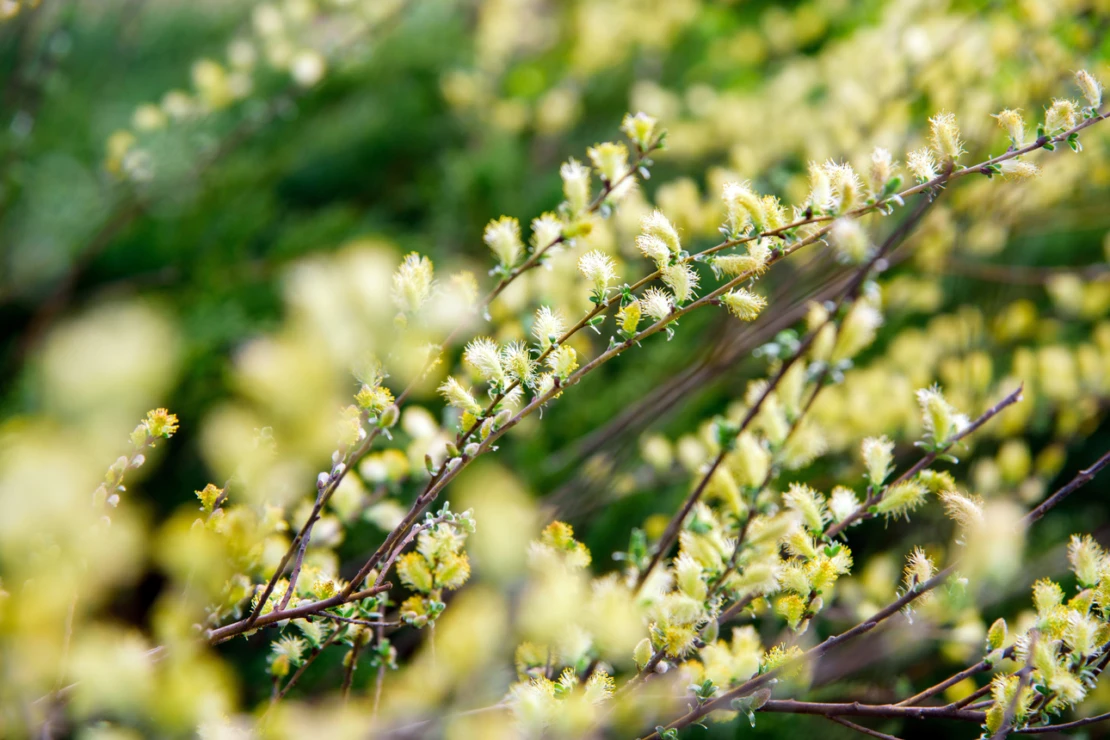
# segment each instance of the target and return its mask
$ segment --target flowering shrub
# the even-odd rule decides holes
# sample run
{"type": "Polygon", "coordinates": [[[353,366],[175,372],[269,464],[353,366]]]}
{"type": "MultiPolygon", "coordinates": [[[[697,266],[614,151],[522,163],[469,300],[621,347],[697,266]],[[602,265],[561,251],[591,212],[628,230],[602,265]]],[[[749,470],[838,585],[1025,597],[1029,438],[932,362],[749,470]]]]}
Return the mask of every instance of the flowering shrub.
{"type": "MultiPolygon", "coordinates": [[[[1057,86],[1041,101],[1025,88],[992,112],[968,93],[863,141],[845,141],[832,115],[829,132],[728,128],[737,100],[691,101],[670,132],[658,110],[625,114],[616,136],[558,164],[561,195],[531,220],[503,214],[468,236],[488,252],[484,267],[362,239],[289,266],[283,320],[239,343],[229,371],[231,391],[204,411],[143,407],[164,398],[186,350],[166,309],[140,299],[99,304],[54,327],[36,349],[38,409],[4,424],[0,446],[0,734],[105,736],[602,737],[680,738],[702,723],[760,723],[772,715],[814,715],[848,730],[883,738],[904,719],[963,722],[967,737],[1056,731],[1103,721],[1100,677],[1110,659],[1110,554],[1091,532],[1046,534],[1066,543],[1067,572],[1034,560],[1031,599],[999,603],[998,593],[1023,589],[1023,555],[1039,523],[1110,463],[1108,452],[1054,489],[1071,443],[1093,434],[1110,396],[1110,292],[1099,271],[1065,270],[1038,277],[1072,332],[1039,320],[1035,303],[1019,298],[993,317],[970,305],[943,314],[934,273],[966,236],[979,256],[998,251],[1026,208],[1059,208],[1067,188],[1104,160],[1102,85],[1085,69],[1072,75],[1077,98],[1036,61],[1028,66],[1057,86]],[[670,344],[719,351],[715,374],[749,362],[740,389],[669,440],[661,431],[641,434],[631,474],[588,445],[567,485],[536,506],[504,451],[565,422],[560,408],[597,391],[616,394],[631,420],[662,413],[685,396],[680,385],[626,396],[650,350],[670,344]],[[191,454],[173,440],[192,425],[207,477],[159,512],[133,491],[151,460],[168,465],[191,454]],[[635,489],[651,494],[651,513],[634,520],[619,515],[620,549],[590,548],[578,533],[635,489]],[[737,171],[712,171],[704,199],[693,180],[678,178],[647,192],[659,172],[731,145],[737,171]],[[827,278],[812,289],[784,290],[774,277],[801,260],[827,278]],[[902,679],[865,687],[852,677],[876,660],[896,665],[902,679]],[[771,183],[759,170],[766,157],[800,157],[789,182],[771,183]],[[898,657],[915,648],[937,658],[923,674],[898,657]],[[868,655],[844,666],[845,643],[868,655]],[[881,527],[897,541],[875,548],[881,527]]],[[[108,135],[103,166],[123,209],[155,207],[195,174],[181,159],[211,167],[239,131],[274,120],[293,94],[307,95],[353,56],[360,39],[402,19],[399,4],[258,4],[222,62],[204,58],[192,65],[192,88],[137,107],[129,127],[108,135]]],[[[478,95],[513,64],[495,2],[481,8],[482,70],[446,74],[440,85],[454,109],[512,128],[513,105],[478,95]]],[[[616,24],[611,47],[584,6],[571,54],[584,75],[642,45],[666,45],[694,4],[670,3],[649,24],[616,24]]],[[[663,90],[639,91],[648,108],[673,108],[663,90]]],[[[560,109],[558,88],[543,93],[537,108],[560,109]]],[[[822,53],[832,70],[845,51],[835,43],[822,53]]],[[[805,38],[770,40],[784,56],[805,38]]],[[[943,14],[918,28],[950,29],[943,14]]],[[[802,118],[822,103],[796,102],[802,118]]]]}

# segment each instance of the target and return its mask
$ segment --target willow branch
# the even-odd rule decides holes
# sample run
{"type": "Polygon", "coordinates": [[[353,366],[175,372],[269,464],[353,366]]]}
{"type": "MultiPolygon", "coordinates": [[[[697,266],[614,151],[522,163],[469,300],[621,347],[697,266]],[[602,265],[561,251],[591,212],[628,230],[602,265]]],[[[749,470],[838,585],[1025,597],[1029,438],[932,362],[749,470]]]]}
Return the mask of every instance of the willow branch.
{"type": "MultiPolygon", "coordinates": [[[[671,314],[622,342],[615,344],[552,388],[549,392],[536,397],[499,428],[490,433],[473,454],[462,453],[448,461],[417,498],[401,525],[401,531],[409,527],[451,480],[475,458],[485,453],[506,432],[568,387],[577,384],[585,375],[647,338],[665,329],[671,324],[692,311],[715,302],[724,294],[755,275],[750,271],[739,275],[702,297],[684,306],[674,308],[671,314]]],[[[1011,150],[977,165],[947,172],[875,203],[862,206],[841,216],[856,217],[902,201],[907,197],[942,186],[952,180],[972,174],[988,174],[990,166],[1042,148],[1047,144],[1065,141],[1068,136],[1106,118],[1109,112],[1092,117],[1055,137],[1041,137],[1026,147],[1011,150]]],[[[833,216],[809,216],[775,230],[726,241],[702,251],[697,257],[765,237],[785,235],[804,225],[835,220],[833,216]]],[[[776,250],[767,263],[768,267],[800,249],[821,240],[832,227],[824,226],[806,238],[776,250]]],[[[392,535],[371,556],[352,583],[364,578],[396,542],[392,535]]],[[[619,295],[600,303],[581,321],[556,342],[561,345],[571,335],[585,326],[588,320],[619,300],[619,295]]],[[[659,277],[657,270],[631,287],[636,289],[659,277]]],[[[468,433],[472,433],[478,425],[473,425],[468,433]]]]}
{"type": "MultiPolygon", "coordinates": [[[[810,332],[772,380],[753,408],[745,417],[736,435],[743,431],[758,411],[759,407],[779,383],[787,370],[802,357],[825,326],[835,323],[842,308],[847,301],[855,298],[872,269],[906,238],[935,200],[926,198],[888,237],[868,262],[854,274],[841,294],[835,307],[821,324],[810,332]]],[[[650,572],[662,556],[673,544],[679,527],[710,481],[712,476],[729,452],[728,448],[722,449],[678,514],[671,520],[649,566],[641,575],[637,584],[637,589],[642,586],[650,572]]],[[[710,593],[715,594],[736,567],[751,519],[750,515],[744,522],[737,537],[730,560],[725,569],[714,581],[710,593]]],[[[815,387],[801,411],[791,422],[783,444],[787,442],[811,408],[821,390],[828,375],[829,367],[827,363],[814,383],[815,387]]],[[[715,621],[722,626],[754,601],[756,595],[749,595],[739,599],[717,616],[715,621]]],[[[625,687],[626,689],[646,677],[663,656],[663,650],[656,650],[651,659],[625,687]]],[[[773,467],[768,471],[752,498],[757,497],[769,484],[775,473],[773,467]]]]}
{"type": "Polygon", "coordinates": [[[282,621],[315,615],[325,609],[368,598],[391,588],[392,584],[387,582],[368,589],[349,594],[341,593],[323,600],[317,601],[280,611],[274,611],[260,616],[252,622],[247,618],[207,632],[206,636],[210,644],[215,645],[249,631],[282,621]]]}
{"type": "Polygon", "coordinates": [[[818,715],[827,717],[850,716],[913,719],[935,718],[961,720],[981,723],[985,718],[984,713],[962,709],[949,709],[945,707],[903,707],[895,705],[868,705],[857,702],[847,703],[825,703],[790,700],[768,700],[758,711],[765,712],[818,715]]]}
{"type": "Polygon", "coordinates": [[[1022,400],[1023,388],[1022,384],[985,412],[973,422],[956,434],[942,447],[927,453],[913,466],[889,484],[868,496],[863,504],[840,522],[832,524],[824,533],[824,537],[830,539],[839,535],[848,527],[859,521],[874,518],[875,514],[870,513],[867,509],[881,501],[885,490],[912,478],[927,467],[941,455],[951,449],[960,441],[979,429],[991,419],[1010,405],[1022,400]]]}
{"type": "MultiPolygon", "coordinates": [[[[297,559],[290,581],[290,592],[294,584],[311,535],[312,527],[319,517],[323,507],[330,499],[350,469],[368,453],[381,428],[374,427],[356,449],[344,455],[342,468],[330,477],[326,485],[318,494],[316,502],[308,518],[280,561],[250,617],[252,624],[257,618],[288,564],[296,553],[297,559]]],[[[543,256],[565,240],[561,235],[532,252],[523,263],[501,279],[479,304],[478,312],[483,313],[504,290],[523,273],[541,264],[543,256]]],[[[449,347],[459,335],[461,328],[457,326],[431,352],[420,373],[409,384],[396,399],[394,405],[400,407],[438,361],[438,357],[449,347]]],[[[585,210],[586,214],[596,212],[614,189],[634,176],[643,160],[660,146],[657,140],[645,150],[638,150],[636,158],[625,174],[612,183],[607,183],[585,210]]],[[[387,538],[386,542],[391,546],[396,529],[387,538]]],[[[477,428],[481,419],[466,434],[463,440],[477,428]]],[[[491,405],[491,410],[506,394],[502,394],[491,405]]],[[[284,608],[288,599],[287,595],[280,608],[284,608]]],[[[352,583],[362,580],[358,577],[352,583]]]]}
{"type": "MultiPolygon", "coordinates": [[[[990,670],[997,662],[991,659],[984,659],[962,671],[898,703],[897,706],[911,706],[942,692],[968,678],[986,670],[990,670]]],[[[999,658],[1003,659],[1011,657],[1013,653],[1013,647],[1006,649],[999,658]]]]}
{"type": "Polygon", "coordinates": [[[1065,730],[1074,729],[1110,720],[1110,712],[1066,723],[1042,726],[1038,727],[1028,727],[1023,729],[1015,730],[1013,734],[1038,734],[1053,733],[1065,730]]]}
{"type": "MultiPolygon", "coordinates": [[[[664,729],[680,729],[692,724],[713,711],[728,709],[732,700],[747,696],[770,682],[785,670],[794,667],[801,662],[815,659],[840,644],[871,631],[920,597],[944,583],[955,570],[955,565],[950,565],[928,580],[918,585],[864,621],[841,633],[830,637],[782,666],[765,672],[724,693],[718,697],[695,708],[670,724],[664,729]]],[[[900,707],[896,709],[907,712],[927,712],[938,708],[900,707]]],[[[658,732],[652,732],[644,740],[660,740],[658,732]]]]}
{"type": "MultiPolygon", "coordinates": [[[[921,596],[939,586],[954,573],[959,561],[957,560],[928,580],[913,587],[905,594],[879,611],[875,615],[844,632],[827,639],[788,663],[759,675],[694,709],[668,725],[665,729],[678,729],[688,726],[714,710],[726,709],[733,699],[745,697],[762,687],[784,670],[804,660],[811,660],[821,656],[833,647],[855,637],[870,631],[921,596]]],[[[966,705],[989,693],[991,685],[987,685],[961,701],[941,707],[917,707],[896,705],[896,709],[907,710],[961,712],[966,705]]],[[[1049,500],[1056,498],[1063,491],[1070,493],[1093,478],[1093,474],[1085,476],[1084,471],[1074,480],[1055,493],[1049,500]]],[[[643,740],[659,740],[659,733],[653,732],[643,740]]],[[[1103,661],[1110,661],[1109,651],[1103,661]]],[[[981,717],[982,713],[974,713],[981,717]]]]}
{"type": "Polygon", "coordinates": [[[1093,479],[1095,475],[1110,463],[1110,450],[1101,457],[1101,458],[1088,468],[1079,472],[1070,482],[1060,489],[1034,509],[1029,512],[1022,520],[1023,524],[1027,525],[1039,520],[1049,511],[1079,488],[1093,479]]]}
{"type": "MultiPolygon", "coordinates": [[[[654,568],[678,538],[680,530],[687,517],[699,500],[718,469],[731,450],[729,446],[723,446],[702,476],[679,510],[670,520],[659,542],[647,567],[640,572],[633,591],[641,589],[654,568]]],[[[810,333],[800,345],[797,351],[783,363],[753,405],[748,409],[737,430],[737,435],[745,431],[758,413],[766,399],[772,394],[791,367],[800,359],[813,343],[818,332],[814,331],[810,333]]]]}

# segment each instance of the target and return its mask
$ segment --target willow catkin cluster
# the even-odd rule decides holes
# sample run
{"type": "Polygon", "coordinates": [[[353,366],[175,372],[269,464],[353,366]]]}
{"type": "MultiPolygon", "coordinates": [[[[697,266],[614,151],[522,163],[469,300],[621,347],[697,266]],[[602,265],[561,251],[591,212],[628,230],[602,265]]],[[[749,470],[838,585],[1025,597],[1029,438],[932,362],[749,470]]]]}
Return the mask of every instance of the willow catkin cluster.
{"type": "MultiPolygon", "coordinates": [[[[1020,304],[989,320],[972,310],[939,316],[876,347],[900,298],[912,305],[916,291],[883,276],[896,214],[923,231],[897,243],[921,251],[956,226],[909,204],[946,197],[972,179],[1011,189],[1037,174],[1039,150],[1080,149],[1088,128],[1103,120],[1100,85],[1082,71],[1075,80],[1083,99],[1053,98],[1029,129],[1015,107],[979,116],[1009,138],[1001,149],[961,131],[965,111],[937,110],[909,146],[875,145],[863,168],[807,145],[804,184],[771,192],[758,171],[723,178],[713,208],[718,243],[647,201],[642,184],[671,138],[652,114],[628,114],[621,123],[623,139],[598,143],[558,166],[563,200],[537,217],[497,216],[473,239],[488,251],[488,273],[356,242],[332,257],[298,264],[287,283],[288,319],[276,331],[248,342],[235,359],[237,394],[214,408],[202,427],[200,447],[214,478],[162,525],[148,527],[124,484],[181,424],[167,409],[152,410],[130,436],[131,448],[102,474],[78,452],[83,431],[121,429],[122,401],[60,431],[46,418],[12,434],[2,457],[5,500],[0,628],[8,665],[19,665],[0,728],[16,727],[23,706],[40,725],[58,715],[78,728],[102,721],[140,732],[285,734],[312,723],[357,724],[360,732],[400,731],[416,721],[526,737],[583,737],[604,727],[668,736],[703,716],[724,720],[804,702],[817,638],[810,628],[837,604],[862,631],[889,604],[948,626],[958,614],[966,632],[984,626],[975,599],[982,585],[1009,581],[1025,543],[1022,508],[1042,500],[1061,454],[1033,461],[1024,441],[1031,397],[1059,411],[1052,437],[1059,446],[1100,419],[1108,331],[1099,323],[1080,344],[1044,343],[1037,317],[1020,304]],[[765,288],[780,261],[827,247],[822,256],[854,277],[835,300],[811,303],[800,320],[759,349],[767,371],[689,437],[645,445],[645,463],[689,483],[681,508],[634,524],[615,568],[598,562],[568,522],[546,522],[509,479],[450,504],[479,459],[493,458],[514,430],[559,422],[541,411],[574,398],[581,380],[626,352],[634,364],[650,344],[695,329],[684,317],[702,309],[753,326],[786,307],[765,288]],[[924,516],[950,518],[951,541],[914,543],[875,585],[861,568],[853,535],[883,520],[892,530],[924,516]],[[148,630],[126,628],[113,617],[108,597],[144,563],[153,563],[171,585],[158,595],[148,630]],[[263,690],[237,696],[228,640],[265,646],[263,690]],[[981,435],[1001,442],[966,467],[950,468],[959,445],[972,446],[981,435]],[[1010,345],[1013,361],[1001,372],[970,333],[1010,345]],[[836,457],[836,470],[823,486],[804,472],[817,460],[836,457]],[[452,702],[486,705],[481,719],[450,717],[452,702]],[[343,702],[302,703],[324,684],[343,702]],[[935,588],[954,564],[961,570],[949,588],[935,588]],[[645,707],[658,683],[667,700],[645,707]],[[44,503],[25,493],[48,488],[44,503]]],[[[1076,535],[1067,550],[1078,584],[1073,594],[1049,579],[1034,584],[1032,617],[984,629],[982,659],[1000,667],[980,713],[988,732],[1046,721],[1085,698],[1099,678],[1110,638],[1104,596],[1108,556],[1089,536],[1076,535]]],[[[193,92],[137,114],[136,129],[159,131],[175,116],[209,115],[249,95],[255,48],[236,42],[227,63],[197,63],[193,92]]],[[[63,408],[71,389],[62,359],[114,341],[152,369],[173,343],[158,318],[143,317],[149,333],[129,343],[111,317],[56,336],[44,393],[63,408]]],[[[313,29],[291,25],[293,11],[262,5],[253,16],[253,32],[271,65],[307,87],[317,83],[328,66],[318,51],[292,43],[313,29]]],[[[139,136],[111,141],[109,168],[141,181],[139,136]]],[[[1059,305],[1098,320],[1100,297],[1059,305]]],[[[666,38],[682,14],[653,20],[666,38]]]]}

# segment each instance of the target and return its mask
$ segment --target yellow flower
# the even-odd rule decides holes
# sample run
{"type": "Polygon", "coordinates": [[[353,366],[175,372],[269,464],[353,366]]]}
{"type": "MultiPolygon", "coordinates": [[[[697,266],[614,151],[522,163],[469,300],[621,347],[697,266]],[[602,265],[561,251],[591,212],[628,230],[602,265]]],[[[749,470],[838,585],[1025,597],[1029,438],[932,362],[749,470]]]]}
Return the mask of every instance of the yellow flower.
{"type": "Polygon", "coordinates": [[[413,252],[406,256],[392,277],[392,299],[400,311],[408,313],[416,312],[430,296],[432,290],[434,270],[432,260],[413,252]]]}
{"type": "Polygon", "coordinates": [[[516,264],[524,249],[518,219],[503,215],[500,219],[491,220],[484,230],[484,241],[497,258],[503,267],[510,268],[516,264]]]}
{"type": "Polygon", "coordinates": [[[394,397],[390,390],[383,386],[377,386],[373,387],[364,384],[355,396],[356,403],[360,408],[368,410],[374,413],[380,413],[394,404],[394,397]]]}
{"type": "Polygon", "coordinates": [[[788,678],[798,675],[804,667],[804,662],[800,660],[803,651],[797,646],[786,647],[782,645],[776,645],[764,656],[763,663],[764,673],[777,669],[782,668],[781,677],[788,678]]]}
{"type": "Polygon", "coordinates": [[[438,391],[450,405],[460,410],[479,416],[483,413],[483,409],[474,398],[470,391],[466,388],[453,376],[449,376],[439,387],[438,391]]]}
{"type": "Polygon", "coordinates": [[[1025,124],[1021,113],[1017,110],[1006,109],[992,116],[997,120],[1000,127],[1006,130],[1013,146],[1020,148],[1024,145],[1025,131],[1025,124]]]}
{"type": "Polygon", "coordinates": [[[869,437],[863,440],[861,447],[862,457],[867,470],[868,478],[872,486],[880,487],[890,473],[893,456],[894,443],[884,436],[879,437],[869,437]]]}
{"type": "Polygon", "coordinates": [[[644,151],[652,144],[657,123],[656,119],[642,112],[633,115],[630,113],[626,114],[622,122],[621,129],[630,140],[636,144],[639,150],[644,151]]]}
{"type": "Polygon", "coordinates": [[[797,629],[805,614],[807,609],[807,604],[805,599],[797,594],[791,593],[778,597],[775,601],[774,606],[775,612],[784,618],[791,629],[797,629]]]}
{"type": "Polygon", "coordinates": [[[223,490],[217,487],[214,484],[210,483],[202,490],[195,492],[202,505],[203,509],[208,512],[213,511],[216,502],[223,493],[223,490]]]}
{"type": "Polygon", "coordinates": [[[412,552],[404,554],[397,562],[396,570],[400,579],[405,585],[413,590],[425,593],[431,592],[433,585],[433,576],[424,557],[418,553],[412,552]]]}
{"type": "Polygon", "coordinates": [[[659,629],[657,634],[658,648],[663,650],[668,657],[675,658],[680,658],[692,651],[698,635],[697,631],[694,627],[687,625],[670,625],[659,629]]]}
{"type": "Polygon", "coordinates": [[[602,177],[606,184],[613,186],[630,172],[627,160],[628,151],[624,144],[609,142],[605,142],[589,148],[587,153],[594,167],[602,177]]]}
{"type": "Polygon", "coordinates": [[[947,112],[942,112],[931,118],[929,122],[931,129],[930,144],[944,161],[954,161],[959,159],[960,155],[964,152],[956,119],[954,114],[947,112]]]}
{"type": "Polygon", "coordinates": [[[1100,107],[1102,98],[1102,87],[1098,80],[1085,70],[1080,70],[1075,73],[1076,83],[1087,102],[1090,108],[1097,110],[1100,107]]]}
{"type": "Polygon", "coordinates": [[[145,420],[145,424],[149,434],[152,437],[160,437],[169,438],[178,430],[178,418],[173,414],[169,413],[164,407],[149,411],[145,420]]]}
{"type": "Polygon", "coordinates": [[[915,480],[909,480],[889,486],[882,499],[874,506],[876,513],[891,517],[906,515],[920,506],[924,502],[926,495],[926,490],[924,486],[915,480]]]}
{"type": "Polygon", "coordinates": [[[560,167],[560,173],[563,183],[564,195],[572,213],[578,214],[587,208],[590,196],[590,170],[575,159],[571,159],[560,167]]]}
{"type": "Polygon", "coordinates": [[[459,589],[468,579],[470,574],[469,559],[465,553],[447,555],[441,558],[435,567],[435,584],[437,588],[445,588],[451,590],[459,589]]]}
{"type": "Polygon", "coordinates": [[[1078,108],[1076,102],[1068,99],[1054,99],[1045,116],[1045,131],[1050,134],[1075,127],[1078,108]]]}
{"type": "Polygon", "coordinates": [[[743,288],[737,288],[721,296],[720,300],[731,314],[742,321],[753,321],[766,306],[768,302],[762,296],[743,288]]]}
{"type": "Polygon", "coordinates": [[[620,308],[617,315],[617,319],[620,324],[621,330],[627,335],[631,336],[636,332],[641,316],[641,306],[639,300],[634,299],[620,308]]]}
{"type": "Polygon", "coordinates": [[[766,220],[763,201],[751,188],[748,183],[739,183],[731,182],[725,184],[723,190],[723,199],[725,203],[729,230],[734,234],[742,234],[749,224],[753,226],[758,233],[764,231],[766,220]]]}
{"type": "Polygon", "coordinates": [[[699,275],[686,264],[681,262],[673,265],[669,265],[661,269],[663,282],[673,291],[676,305],[680,305],[693,298],[695,289],[699,286],[699,275]]]}

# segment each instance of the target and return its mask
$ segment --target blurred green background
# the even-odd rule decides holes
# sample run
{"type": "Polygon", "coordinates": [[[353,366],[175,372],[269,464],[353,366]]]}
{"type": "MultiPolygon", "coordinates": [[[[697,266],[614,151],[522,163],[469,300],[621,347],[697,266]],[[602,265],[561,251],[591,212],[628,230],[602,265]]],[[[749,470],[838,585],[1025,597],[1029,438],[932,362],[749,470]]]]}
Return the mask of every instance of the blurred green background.
{"type": "MultiPolygon", "coordinates": [[[[875,138],[900,154],[933,110],[970,104],[973,110],[1025,105],[1030,118],[1081,64],[1105,71],[1110,52],[1106,4],[1077,2],[911,3],[835,0],[778,3],[681,0],[602,2],[286,2],[281,11],[301,24],[298,38],[326,63],[327,73],[305,85],[257,61],[249,92],[161,127],[144,128],[135,112],[176,89],[206,91],[197,60],[226,58],[232,39],[258,36],[260,3],[159,0],[41,0],[0,23],[0,414],[10,419],[37,409],[36,351],[51,328],[80,309],[119,297],[143,296],[170,312],[185,342],[180,377],[165,404],[182,418],[182,431],[142,487],[155,512],[166,516],[208,480],[195,433],[208,408],[233,391],[229,368],[243,341],[276,328],[282,320],[281,280],[286,267],[315,252],[329,253],[353,239],[377,239],[433,257],[487,263],[480,232],[488,219],[504,213],[528,220],[561,200],[558,164],[615,135],[623,112],[644,106],[674,132],[675,151],[662,155],[643,196],[681,215],[690,209],[678,194],[659,199],[661,185],[688,176],[700,197],[714,187],[714,170],[738,172],[768,192],[791,193],[809,158],[866,156],[875,138]],[[146,157],[113,162],[110,139],[128,129],[142,141],[146,157]],[[915,29],[932,39],[923,53],[915,29]]],[[[750,352],[798,319],[802,299],[828,289],[828,265],[809,257],[793,260],[763,283],[792,310],[769,324],[737,329],[720,316],[691,316],[673,342],[655,342],[610,364],[545,412],[545,423],[503,445],[500,460],[574,522],[602,568],[647,516],[673,511],[689,483],[682,471],[649,475],[639,456],[639,439],[648,432],[678,437],[721,410],[767,367],[750,352]],[[666,388],[666,406],[640,402],[666,388]]],[[[1096,293],[1105,282],[1108,176],[1105,144],[1087,146],[1080,176],[1049,198],[1025,203],[996,195],[1004,233],[985,236],[968,228],[978,213],[952,212],[953,236],[927,260],[900,260],[892,275],[928,275],[908,296],[939,290],[920,310],[895,311],[870,357],[881,357],[902,328],[925,327],[932,317],[971,304],[988,322],[1013,301],[1029,298],[1054,323],[1030,338],[1081,344],[1107,311],[1096,306],[1077,316],[1046,285],[1055,274],[1078,275],[1096,293]]],[[[1110,446],[1110,430],[1101,417],[1062,435],[1049,408],[1026,439],[1033,453],[1062,438],[1070,454],[1055,480],[1064,480],[1110,446]]],[[[1105,480],[1035,531],[1034,554],[1079,529],[1106,534],[1105,480]]],[[[898,547],[901,533],[873,526],[859,542],[856,558],[898,547]]],[[[759,733],[774,737],[802,732],[810,720],[761,718],[759,733]]],[[[826,490],[843,468],[819,463],[800,474],[826,490]]],[[[986,147],[999,141],[989,121],[969,127],[986,147]]],[[[714,227],[700,229],[688,218],[692,243],[711,243],[714,227]]],[[[150,593],[119,608],[140,621],[150,593]]],[[[345,546],[352,559],[368,547],[353,535],[345,546]]],[[[718,736],[751,736],[743,721],[718,736]]],[[[1006,357],[988,338],[968,344],[1006,357]]],[[[158,590],[156,573],[143,587],[158,590]]]]}

